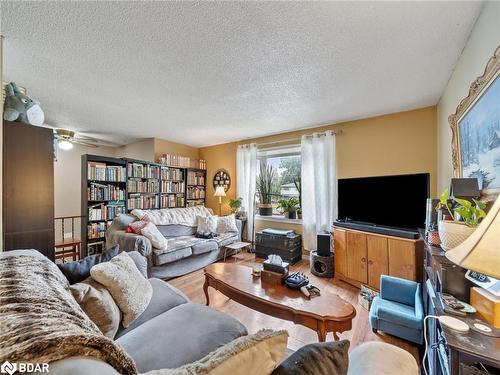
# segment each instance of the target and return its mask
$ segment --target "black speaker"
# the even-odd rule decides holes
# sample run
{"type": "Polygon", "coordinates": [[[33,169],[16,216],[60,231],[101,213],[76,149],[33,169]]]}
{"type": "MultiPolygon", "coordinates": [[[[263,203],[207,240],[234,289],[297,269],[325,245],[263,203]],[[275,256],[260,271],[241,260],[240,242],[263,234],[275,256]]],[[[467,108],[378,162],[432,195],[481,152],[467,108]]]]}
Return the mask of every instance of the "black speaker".
{"type": "Polygon", "coordinates": [[[331,255],[331,234],[327,232],[323,232],[325,233],[318,233],[317,236],[317,255],[321,256],[325,256],[327,257],[331,255]]]}

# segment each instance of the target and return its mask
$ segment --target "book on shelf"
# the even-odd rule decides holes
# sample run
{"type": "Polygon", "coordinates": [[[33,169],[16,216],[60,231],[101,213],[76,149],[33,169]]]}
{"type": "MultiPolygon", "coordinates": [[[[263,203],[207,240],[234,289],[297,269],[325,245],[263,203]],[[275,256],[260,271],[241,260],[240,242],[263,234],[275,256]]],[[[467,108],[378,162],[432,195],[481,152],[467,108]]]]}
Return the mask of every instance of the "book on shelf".
{"type": "Polygon", "coordinates": [[[137,193],[141,192],[152,193],[158,193],[160,187],[159,180],[149,180],[145,181],[141,180],[135,180],[131,177],[127,182],[127,188],[129,193],[137,193]]]}
{"type": "Polygon", "coordinates": [[[111,221],[108,222],[90,223],[87,226],[87,238],[90,239],[100,239],[105,237],[105,233],[107,229],[107,228],[111,223],[111,221]]]}
{"type": "Polygon", "coordinates": [[[187,191],[187,199],[205,199],[205,189],[204,187],[188,186],[187,191]]]}
{"type": "Polygon", "coordinates": [[[169,181],[163,180],[165,181],[161,181],[161,192],[164,193],[184,193],[185,187],[185,183],[182,181],[169,181]]]}
{"type": "Polygon", "coordinates": [[[193,207],[200,206],[204,206],[204,200],[188,200],[187,203],[186,207],[193,207]]]}
{"type": "Polygon", "coordinates": [[[125,190],[113,185],[108,185],[91,182],[87,189],[87,200],[92,201],[110,201],[125,200],[125,190]]]}
{"type": "Polygon", "coordinates": [[[87,171],[87,176],[88,180],[106,181],[113,182],[124,182],[126,178],[125,167],[119,166],[107,165],[106,163],[89,161],[87,171]]]}
{"type": "Polygon", "coordinates": [[[205,172],[202,172],[188,171],[187,177],[187,181],[188,185],[205,185],[205,172]]]}
{"type": "Polygon", "coordinates": [[[181,195],[168,195],[166,194],[161,196],[161,208],[169,208],[184,207],[185,205],[185,200],[183,196],[181,195]]]}
{"type": "Polygon", "coordinates": [[[206,161],[202,159],[198,160],[199,159],[192,159],[188,157],[184,156],[169,154],[166,153],[161,155],[159,162],[164,165],[174,167],[187,168],[206,169],[206,161]]]}
{"type": "Polygon", "coordinates": [[[121,214],[126,212],[124,204],[98,204],[89,206],[88,211],[88,221],[107,220],[113,220],[117,216],[121,214]]]}
{"type": "Polygon", "coordinates": [[[183,170],[178,168],[165,167],[161,167],[161,179],[164,180],[183,180],[183,170]]]}
{"type": "Polygon", "coordinates": [[[159,199],[158,195],[144,195],[131,193],[127,201],[128,210],[139,209],[159,209],[159,199]]]}

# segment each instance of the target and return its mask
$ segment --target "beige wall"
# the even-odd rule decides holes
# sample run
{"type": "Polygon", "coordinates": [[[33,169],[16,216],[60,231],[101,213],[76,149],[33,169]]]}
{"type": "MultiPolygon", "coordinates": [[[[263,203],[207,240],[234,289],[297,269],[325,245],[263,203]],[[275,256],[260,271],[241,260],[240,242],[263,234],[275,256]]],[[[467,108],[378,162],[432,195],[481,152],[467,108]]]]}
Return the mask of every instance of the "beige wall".
{"type": "Polygon", "coordinates": [[[437,106],[438,122],[438,179],[437,183],[438,191],[442,191],[448,186],[453,173],[451,153],[451,130],[448,121],[448,116],[454,113],[460,101],[468,95],[470,85],[478,76],[482,75],[489,59],[493,54],[500,42],[500,2],[485,2],[481,13],[475,25],[444,92],[437,106]]]}
{"type": "Polygon", "coordinates": [[[108,147],[100,147],[94,148],[75,144],[73,149],[68,151],[58,150],[58,160],[54,162],[54,190],[55,212],[55,217],[64,216],[81,215],[81,175],[82,171],[81,166],[81,155],[89,154],[114,157],[117,149],[108,147]]]}
{"type": "MultiPolygon", "coordinates": [[[[335,130],[342,129],[343,133],[337,137],[337,152],[338,178],[430,172],[431,176],[431,194],[436,195],[437,167],[437,139],[436,106],[425,108],[341,123],[333,125],[248,140],[239,143],[264,143],[292,138],[298,138],[302,135],[329,129],[335,130]]],[[[236,183],[236,147],[238,143],[229,144],[200,148],[200,157],[207,160],[208,171],[207,206],[215,210],[218,210],[217,201],[213,196],[213,190],[210,183],[215,171],[220,168],[227,169],[232,177],[232,185],[225,200],[235,197],[236,183]]]]}
{"type": "MultiPolygon", "coordinates": [[[[3,121],[0,121],[0,197],[4,196],[3,195],[3,181],[2,179],[3,173],[3,121]]],[[[0,34],[0,83],[3,90],[3,35],[0,34]]],[[[1,198],[0,201],[0,251],[3,251],[3,203],[1,198]]],[[[3,93],[0,102],[0,112],[3,120],[3,93]]]]}
{"type": "Polygon", "coordinates": [[[153,162],[155,161],[155,138],[149,138],[139,141],[117,148],[115,155],[122,157],[153,162]]]}
{"type": "MultiPolygon", "coordinates": [[[[154,161],[158,161],[162,154],[167,153],[175,155],[190,157],[192,159],[199,159],[199,149],[195,147],[173,142],[167,140],[155,138],[154,141],[154,155],[155,159],[154,161]]],[[[192,135],[195,136],[195,134],[192,135]]]]}

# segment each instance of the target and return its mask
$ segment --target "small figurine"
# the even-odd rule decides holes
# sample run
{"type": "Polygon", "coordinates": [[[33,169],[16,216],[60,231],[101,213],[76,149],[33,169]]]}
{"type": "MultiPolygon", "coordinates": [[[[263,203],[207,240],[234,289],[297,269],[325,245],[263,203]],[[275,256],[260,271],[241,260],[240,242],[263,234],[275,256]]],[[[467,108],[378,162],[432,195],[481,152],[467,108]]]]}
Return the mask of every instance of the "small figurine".
{"type": "Polygon", "coordinates": [[[39,102],[21,93],[15,83],[11,82],[5,86],[5,94],[6,94],[4,106],[4,119],[8,121],[21,121],[28,124],[40,126],[44,123],[44,113],[39,104],[39,102]]]}

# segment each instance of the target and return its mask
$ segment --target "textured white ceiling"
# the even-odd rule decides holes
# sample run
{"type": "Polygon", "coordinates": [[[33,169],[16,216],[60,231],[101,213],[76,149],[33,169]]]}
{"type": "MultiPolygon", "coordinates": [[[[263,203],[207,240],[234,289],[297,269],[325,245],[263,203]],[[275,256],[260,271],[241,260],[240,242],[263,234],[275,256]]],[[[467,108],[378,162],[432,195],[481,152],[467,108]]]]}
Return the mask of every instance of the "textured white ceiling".
{"type": "Polygon", "coordinates": [[[46,122],[60,127],[111,134],[112,140],[124,143],[137,138],[157,137],[197,146],[203,146],[437,104],[481,8],[480,2],[136,2],[17,2],[1,1],[1,29],[4,36],[4,79],[29,88],[29,93],[40,100],[46,113],[46,122]]]}

